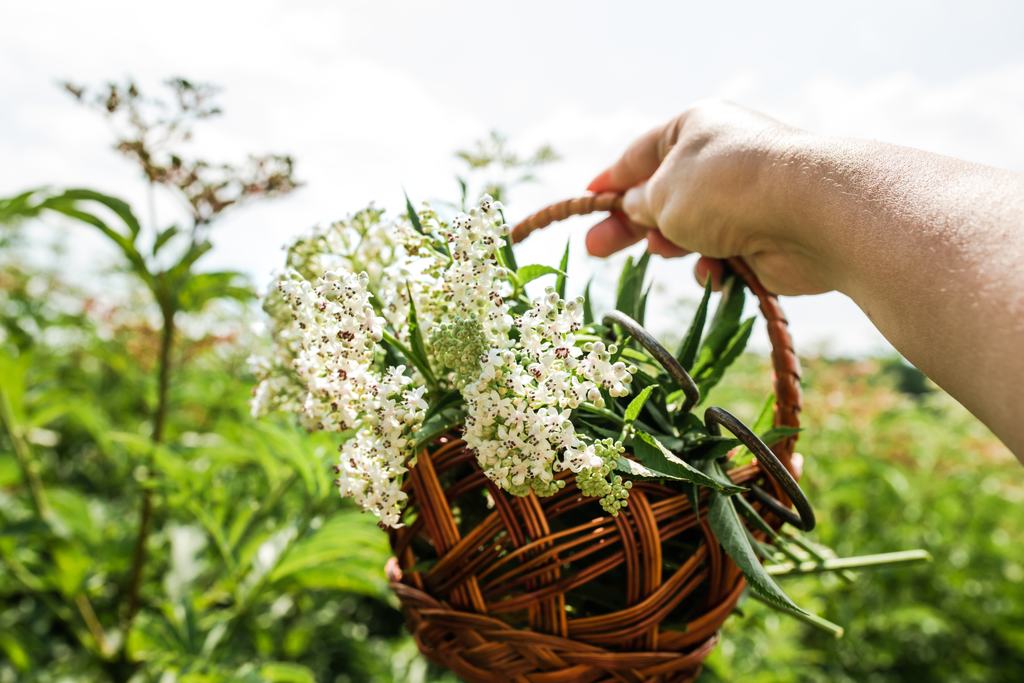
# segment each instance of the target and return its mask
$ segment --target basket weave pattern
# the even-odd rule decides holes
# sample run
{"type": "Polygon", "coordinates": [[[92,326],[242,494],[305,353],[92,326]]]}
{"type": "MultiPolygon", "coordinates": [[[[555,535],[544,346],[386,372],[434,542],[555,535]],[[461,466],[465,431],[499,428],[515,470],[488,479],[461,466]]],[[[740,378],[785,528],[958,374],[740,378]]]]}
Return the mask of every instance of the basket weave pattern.
{"type": "MultiPolygon", "coordinates": [[[[603,511],[595,499],[582,497],[566,473],[566,486],[551,497],[515,497],[498,490],[477,466],[473,452],[453,433],[420,452],[407,480],[408,507],[417,513],[412,525],[388,531],[394,555],[386,571],[400,601],[410,630],[423,654],[469,681],[509,681],[543,683],[602,681],[686,681],[696,679],[703,661],[714,646],[719,628],[735,606],[745,586],[742,574],[717,543],[704,517],[707,507],[700,501],[697,514],[686,491],[652,482],[635,481],[627,507],[614,518],[603,511]]],[[[799,369],[786,322],[775,296],[766,291],[743,261],[734,258],[729,265],[758,298],[772,345],[777,426],[797,427],[800,408],[799,369]]],[[[574,215],[621,208],[619,195],[603,194],[563,201],[534,214],[512,229],[515,241],[552,222],[574,215]]],[[[737,484],[761,484],[786,503],[785,494],[756,462],[728,471],[737,484]]],[[[790,437],[772,449],[790,471],[795,437],[790,437]]],[[[782,524],[758,500],[750,501],[774,525],[782,524]]]]}

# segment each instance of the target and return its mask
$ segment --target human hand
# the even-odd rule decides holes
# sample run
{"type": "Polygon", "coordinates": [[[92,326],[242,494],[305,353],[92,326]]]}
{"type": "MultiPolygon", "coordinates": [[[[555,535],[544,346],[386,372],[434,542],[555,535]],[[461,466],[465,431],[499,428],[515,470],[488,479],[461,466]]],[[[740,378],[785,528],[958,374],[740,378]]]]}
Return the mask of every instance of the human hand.
{"type": "Polygon", "coordinates": [[[798,195],[787,181],[791,166],[801,163],[795,151],[804,133],[755,112],[729,103],[706,102],[697,104],[665,124],[646,133],[629,146],[621,158],[592,181],[588,189],[594,192],[624,192],[624,213],[616,213],[592,228],[587,237],[588,252],[604,257],[646,238],[649,252],[668,257],[696,252],[702,255],[695,268],[699,282],[710,276],[716,285],[724,270],[720,258],[742,256],[769,290],[782,294],[812,294],[835,288],[817,244],[822,236],[802,227],[798,195]]]}

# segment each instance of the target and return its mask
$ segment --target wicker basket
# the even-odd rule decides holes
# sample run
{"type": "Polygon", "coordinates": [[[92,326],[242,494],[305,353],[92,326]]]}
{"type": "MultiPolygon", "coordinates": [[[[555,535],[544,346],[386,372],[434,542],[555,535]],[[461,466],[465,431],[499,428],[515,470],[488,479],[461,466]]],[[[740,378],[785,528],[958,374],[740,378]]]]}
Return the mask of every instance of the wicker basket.
{"type": "MultiPolygon", "coordinates": [[[[616,518],[606,514],[594,499],[581,497],[570,479],[560,492],[548,498],[510,496],[489,483],[459,435],[451,433],[420,453],[407,481],[408,506],[416,511],[415,523],[389,532],[394,556],[387,571],[418,646],[427,657],[469,681],[509,681],[541,683],[574,683],[590,681],[693,681],[745,586],[742,574],[717,543],[704,517],[705,504],[695,516],[689,496],[680,489],[649,482],[635,482],[628,506],[616,518]]],[[[722,410],[718,423],[741,438],[758,457],[753,464],[728,471],[734,482],[751,487],[750,500],[775,527],[787,521],[806,527],[814,523],[805,502],[789,472],[795,435],[769,449],[722,410]],[[788,508],[797,499],[798,517],[788,508]]],[[[744,262],[731,259],[731,268],[757,298],[771,338],[776,426],[797,427],[800,408],[799,367],[778,298],[764,289],[744,262]]],[[[572,215],[620,209],[619,195],[601,194],[560,202],[528,218],[513,229],[513,239],[520,240],[534,230],[572,215]]]]}

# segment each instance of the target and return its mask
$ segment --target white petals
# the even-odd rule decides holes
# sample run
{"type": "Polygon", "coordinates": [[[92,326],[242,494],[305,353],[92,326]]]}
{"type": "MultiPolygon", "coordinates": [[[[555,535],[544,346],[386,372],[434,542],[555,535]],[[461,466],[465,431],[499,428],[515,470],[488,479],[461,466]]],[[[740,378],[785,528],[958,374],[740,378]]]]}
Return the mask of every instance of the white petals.
{"type": "Polygon", "coordinates": [[[575,431],[569,415],[583,402],[602,403],[601,386],[614,396],[627,389],[632,377],[625,363],[610,363],[610,351],[601,343],[591,344],[585,356],[573,336],[582,326],[582,306],[579,300],[564,301],[551,288],[514,322],[520,336],[505,350],[490,349],[483,360],[479,378],[462,389],[468,415],[464,439],[476,452],[478,461],[485,474],[501,487],[514,494],[525,495],[531,491],[539,495],[551,495],[565,484],[554,478],[554,473],[567,469],[575,473],[602,468],[606,464],[592,446],[585,444],[575,431]]]}
{"type": "Polygon", "coordinates": [[[251,403],[255,415],[281,409],[300,415],[307,428],[344,433],[337,467],[339,492],[380,518],[382,526],[400,527],[407,494],[402,490],[415,439],[430,405],[425,378],[417,370],[403,366],[387,367],[381,343],[386,330],[405,346],[414,348],[410,312],[414,308],[421,337],[429,339],[428,359],[443,388],[461,388],[467,416],[463,435],[485,474],[502,488],[516,495],[552,495],[566,483],[555,475],[566,470],[576,474],[583,495],[599,496],[608,510],[624,506],[628,489],[612,475],[620,446],[577,434],[570,416],[584,401],[602,407],[605,395],[627,396],[633,369],[614,359],[617,350],[600,342],[582,344],[577,338],[584,317],[581,299],[565,301],[551,288],[519,314],[509,305],[515,289],[499,255],[509,230],[501,218],[500,204],[485,196],[477,207],[445,224],[429,210],[420,213],[421,232],[406,218],[385,222],[381,211],[371,208],[298,239],[288,250],[287,272],[263,304],[274,328],[274,349],[252,362],[260,381],[251,403]]]}

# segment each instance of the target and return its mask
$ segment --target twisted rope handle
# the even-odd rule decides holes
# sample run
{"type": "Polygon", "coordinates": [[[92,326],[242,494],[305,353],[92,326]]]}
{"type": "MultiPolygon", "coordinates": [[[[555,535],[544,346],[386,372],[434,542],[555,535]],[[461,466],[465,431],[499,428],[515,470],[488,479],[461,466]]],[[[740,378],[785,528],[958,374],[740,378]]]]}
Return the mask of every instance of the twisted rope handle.
{"type": "MultiPolygon", "coordinates": [[[[743,259],[738,257],[727,259],[728,265],[758,299],[761,312],[767,323],[767,330],[772,349],[773,383],[776,398],[774,425],[797,428],[802,404],[802,395],[799,382],[801,376],[799,361],[795,353],[787,321],[779,303],[777,296],[766,289],[743,259]]],[[[622,195],[617,193],[600,193],[556,202],[528,216],[511,229],[511,241],[519,243],[535,231],[572,216],[604,211],[618,211],[622,209],[622,195]]],[[[793,435],[776,444],[772,450],[790,472],[794,472],[792,456],[798,436],[793,435]]]]}

